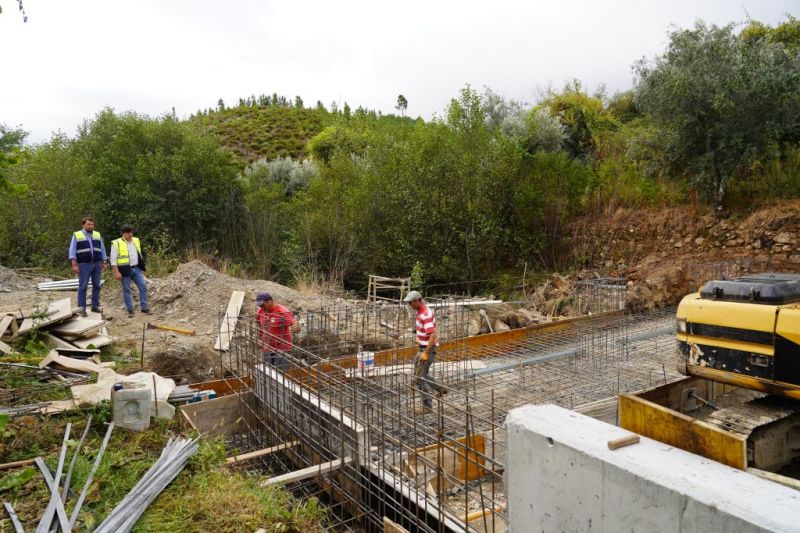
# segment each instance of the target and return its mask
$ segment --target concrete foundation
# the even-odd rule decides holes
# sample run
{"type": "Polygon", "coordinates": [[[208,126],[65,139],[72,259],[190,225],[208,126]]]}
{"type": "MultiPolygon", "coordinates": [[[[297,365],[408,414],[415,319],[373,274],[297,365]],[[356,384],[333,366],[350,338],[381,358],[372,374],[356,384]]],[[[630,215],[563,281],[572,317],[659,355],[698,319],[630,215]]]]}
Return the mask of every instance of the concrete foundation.
{"type": "Polygon", "coordinates": [[[630,435],[626,430],[553,405],[522,406],[511,411],[506,420],[508,454],[504,480],[510,531],[520,533],[532,531],[555,532],[573,531],[700,532],[798,531],[800,527],[800,492],[704,458],[644,437],[639,443],[611,451],[607,441],[630,435]]]}

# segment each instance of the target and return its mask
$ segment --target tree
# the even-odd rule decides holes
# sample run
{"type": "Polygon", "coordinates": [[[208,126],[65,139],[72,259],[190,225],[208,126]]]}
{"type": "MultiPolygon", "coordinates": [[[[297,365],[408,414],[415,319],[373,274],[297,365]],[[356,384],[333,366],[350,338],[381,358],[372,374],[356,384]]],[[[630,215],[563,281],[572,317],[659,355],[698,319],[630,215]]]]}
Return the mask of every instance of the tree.
{"type": "Polygon", "coordinates": [[[692,177],[710,194],[718,213],[722,210],[726,187],[732,177],[746,177],[748,167],[761,157],[774,155],[781,143],[800,138],[800,55],[786,44],[765,38],[741,38],[733,32],[734,25],[719,27],[698,21],[693,29],[672,31],[667,51],[652,61],[641,60],[634,67],[636,72],[635,105],[649,115],[664,132],[660,137],[668,166],[672,173],[692,177]]]}
{"type": "Polygon", "coordinates": [[[23,184],[16,184],[11,181],[8,176],[8,171],[12,166],[16,165],[21,161],[22,153],[22,145],[27,133],[20,128],[14,129],[10,129],[3,124],[0,124],[0,193],[8,194],[16,196],[23,194],[27,189],[23,184]]]}
{"type": "Polygon", "coordinates": [[[223,111],[225,110],[225,106],[224,102],[222,98],[221,97],[218,101],[217,108],[218,111],[223,111]]]}
{"type": "Polygon", "coordinates": [[[295,108],[302,109],[304,105],[304,103],[301,97],[299,95],[295,97],[294,106],[295,108]]]}
{"type": "Polygon", "coordinates": [[[397,99],[397,103],[395,107],[400,112],[402,116],[405,116],[405,111],[407,110],[408,102],[405,96],[401,94],[399,94],[397,99]]]}

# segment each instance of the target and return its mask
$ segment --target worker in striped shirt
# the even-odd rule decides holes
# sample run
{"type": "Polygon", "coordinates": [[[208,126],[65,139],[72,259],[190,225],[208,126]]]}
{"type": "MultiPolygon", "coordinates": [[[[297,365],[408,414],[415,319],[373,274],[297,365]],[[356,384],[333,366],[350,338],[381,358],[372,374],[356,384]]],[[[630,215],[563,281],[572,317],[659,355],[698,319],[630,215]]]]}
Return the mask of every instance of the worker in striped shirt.
{"type": "Polygon", "coordinates": [[[431,393],[442,388],[428,375],[435,360],[438,343],[438,337],[436,329],[436,322],[434,313],[428,306],[418,291],[411,291],[404,299],[416,313],[415,322],[415,329],[419,350],[415,361],[414,374],[416,379],[415,385],[422,393],[422,406],[414,409],[417,414],[424,414],[432,411],[432,398],[431,393]]]}

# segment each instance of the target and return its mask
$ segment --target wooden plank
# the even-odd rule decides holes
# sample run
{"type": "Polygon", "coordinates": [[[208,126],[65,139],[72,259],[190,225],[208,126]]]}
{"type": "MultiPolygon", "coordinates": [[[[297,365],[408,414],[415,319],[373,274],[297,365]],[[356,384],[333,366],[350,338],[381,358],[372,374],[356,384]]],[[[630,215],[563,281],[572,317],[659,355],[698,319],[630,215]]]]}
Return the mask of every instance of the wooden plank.
{"type": "Polygon", "coordinates": [[[5,355],[7,355],[15,353],[12,347],[5,343],[1,341],[0,342],[0,353],[2,353],[5,355]]]}
{"type": "Polygon", "coordinates": [[[790,488],[800,491],[800,480],[756,468],[748,467],[746,471],[749,473],[770,481],[781,484],[790,488]]]}
{"type": "Polygon", "coordinates": [[[107,368],[114,365],[114,363],[103,363],[99,364],[89,360],[84,360],[67,357],[58,354],[56,350],[51,350],[48,354],[39,364],[39,368],[44,368],[50,365],[55,365],[70,371],[81,372],[90,372],[99,373],[103,368],[107,368]]]}
{"type": "Polygon", "coordinates": [[[262,482],[260,486],[266,486],[278,484],[285,484],[300,481],[337,470],[343,466],[350,463],[354,460],[349,456],[342,459],[337,459],[288,473],[270,478],[262,482]]]}
{"type": "Polygon", "coordinates": [[[390,519],[384,515],[383,521],[384,533],[410,533],[409,531],[390,519]]]}
{"type": "Polygon", "coordinates": [[[47,332],[44,332],[44,337],[48,342],[51,346],[57,349],[75,349],[75,345],[68,342],[47,332]]]}
{"type": "Polygon", "coordinates": [[[188,386],[195,389],[202,390],[213,390],[219,396],[224,396],[250,386],[251,381],[250,377],[245,377],[239,378],[233,378],[216,380],[190,384],[188,386]]]}
{"type": "Polygon", "coordinates": [[[231,464],[269,455],[286,449],[294,447],[300,444],[300,441],[296,440],[286,443],[284,443],[270,447],[226,458],[226,463],[231,464]]]}
{"type": "Polygon", "coordinates": [[[73,314],[70,297],[52,303],[47,307],[46,316],[42,317],[33,316],[28,318],[25,318],[19,328],[18,334],[22,334],[37,328],[42,328],[70,318],[73,314]]]}
{"type": "Polygon", "coordinates": [[[437,444],[419,448],[410,453],[407,459],[408,467],[411,471],[418,472],[424,470],[424,467],[418,467],[420,463],[428,465],[429,474],[436,475],[436,467],[430,465],[437,465],[441,467],[445,475],[457,478],[462,481],[472,481],[486,476],[489,472],[484,466],[485,444],[485,439],[483,435],[478,434],[468,437],[462,437],[453,442],[446,442],[441,447],[437,444]],[[418,457],[423,457],[425,461],[420,461],[418,457]]]}
{"type": "Polygon", "coordinates": [[[244,299],[245,293],[242,291],[233,291],[224,317],[221,322],[219,329],[219,333],[214,346],[214,350],[224,351],[228,350],[231,338],[236,326],[244,299]]]}
{"type": "Polygon", "coordinates": [[[47,329],[51,332],[56,335],[67,337],[74,337],[89,336],[84,334],[93,330],[99,330],[106,323],[102,320],[97,320],[85,318],[72,318],[72,319],[47,329]]]}
{"type": "Polygon", "coordinates": [[[5,334],[11,324],[12,321],[15,321],[15,318],[13,314],[5,314],[0,320],[0,338],[5,334]]]}
{"type": "Polygon", "coordinates": [[[228,435],[238,433],[246,428],[241,414],[240,401],[246,401],[240,398],[238,393],[213,399],[184,405],[178,407],[183,415],[192,427],[202,435],[209,438],[221,435],[228,435]]]}
{"type": "Polygon", "coordinates": [[[72,340],[70,342],[79,348],[88,349],[93,346],[95,348],[100,348],[108,345],[112,343],[114,339],[109,336],[106,328],[102,327],[99,333],[93,336],[72,340]]]}
{"type": "Polygon", "coordinates": [[[724,430],[636,396],[621,394],[619,398],[619,426],[633,432],[742,470],[747,467],[746,450],[746,438],[724,430]]]}

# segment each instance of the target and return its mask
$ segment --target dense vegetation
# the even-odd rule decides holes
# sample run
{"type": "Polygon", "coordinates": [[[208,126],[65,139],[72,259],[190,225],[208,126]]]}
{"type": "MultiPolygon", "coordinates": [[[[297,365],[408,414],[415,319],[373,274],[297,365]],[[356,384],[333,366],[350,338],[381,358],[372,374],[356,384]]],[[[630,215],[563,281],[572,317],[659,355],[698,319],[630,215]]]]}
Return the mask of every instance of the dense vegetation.
{"type": "Polygon", "coordinates": [[[574,81],[530,104],[510,100],[490,90],[463,89],[434,121],[406,118],[407,99],[398,96],[398,117],[360,109],[306,108],[300,98],[249,97],[230,109],[223,102],[182,122],[170,115],[155,119],[106,109],[81,127],[75,139],[57,135],[48,142],[19,151],[23,131],[3,129],[0,164],[0,184],[15,191],[0,199],[0,264],[63,264],[67,238],[85,212],[96,215],[101,231],[115,235],[120,223],[131,222],[158,253],[182,254],[191,249],[213,254],[254,275],[350,284],[363,282],[366,273],[408,275],[431,282],[486,278],[517,269],[560,266],[566,225],[575,218],[619,208],[670,205],[696,195],[723,211],[800,193],[800,21],[791,17],[775,28],[751,20],[742,31],[698,23],[693,29],[672,31],[667,50],[658,57],[636,63],[637,82],[631,91],[609,96],[574,81]]]}

